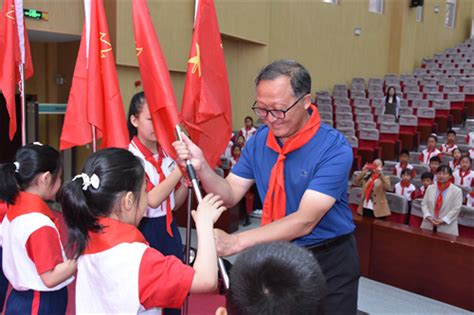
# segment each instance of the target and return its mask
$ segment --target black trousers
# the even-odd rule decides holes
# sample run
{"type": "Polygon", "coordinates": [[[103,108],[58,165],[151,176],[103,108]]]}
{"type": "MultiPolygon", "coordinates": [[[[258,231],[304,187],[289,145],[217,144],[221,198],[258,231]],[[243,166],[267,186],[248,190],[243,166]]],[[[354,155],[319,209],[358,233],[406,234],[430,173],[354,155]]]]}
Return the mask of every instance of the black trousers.
{"type": "Polygon", "coordinates": [[[339,314],[344,315],[357,314],[358,285],[360,274],[360,269],[359,260],[355,238],[353,234],[343,242],[338,242],[333,246],[309,248],[319,263],[326,280],[326,297],[324,301],[324,305],[325,315],[339,314]]]}

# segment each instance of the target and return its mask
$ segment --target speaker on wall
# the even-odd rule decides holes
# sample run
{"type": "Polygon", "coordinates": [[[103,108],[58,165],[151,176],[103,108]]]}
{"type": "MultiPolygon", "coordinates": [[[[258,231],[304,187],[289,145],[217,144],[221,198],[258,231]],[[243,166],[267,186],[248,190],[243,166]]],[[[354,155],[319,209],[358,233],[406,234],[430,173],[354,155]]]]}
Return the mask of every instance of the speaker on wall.
{"type": "Polygon", "coordinates": [[[410,7],[414,7],[423,6],[423,2],[425,1],[422,0],[410,0],[410,7]]]}

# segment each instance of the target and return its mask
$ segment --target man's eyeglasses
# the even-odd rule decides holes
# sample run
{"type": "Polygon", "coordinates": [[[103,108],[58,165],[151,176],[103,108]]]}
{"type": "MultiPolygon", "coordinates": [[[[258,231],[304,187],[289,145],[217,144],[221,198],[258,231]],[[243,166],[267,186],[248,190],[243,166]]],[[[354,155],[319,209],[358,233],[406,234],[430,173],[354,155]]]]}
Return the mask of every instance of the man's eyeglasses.
{"type": "Polygon", "coordinates": [[[286,113],[296,105],[303,97],[307,95],[308,94],[303,94],[305,95],[300,96],[294,103],[285,110],[268,110],[263,108],[257,107],[256,108],[257,101],[255,101],[251,109],[253,110],[253,111],[259,118],[264,119],[268,116],[269,112],[274,118],[279,119],[285,119],[286,117],[286,113]]]}

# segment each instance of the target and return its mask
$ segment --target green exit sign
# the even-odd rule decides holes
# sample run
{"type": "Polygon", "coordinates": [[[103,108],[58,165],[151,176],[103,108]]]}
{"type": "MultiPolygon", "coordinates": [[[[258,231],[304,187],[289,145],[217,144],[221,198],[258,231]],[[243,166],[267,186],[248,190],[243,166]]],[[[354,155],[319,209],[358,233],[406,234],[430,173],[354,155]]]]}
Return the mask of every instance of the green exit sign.
{"type": "Polygon", "coordinates": [[[48,21],[48,13],[33,9],[24,9],[24,16],[30,18],[37,20],[41,20],[48,21]]]}

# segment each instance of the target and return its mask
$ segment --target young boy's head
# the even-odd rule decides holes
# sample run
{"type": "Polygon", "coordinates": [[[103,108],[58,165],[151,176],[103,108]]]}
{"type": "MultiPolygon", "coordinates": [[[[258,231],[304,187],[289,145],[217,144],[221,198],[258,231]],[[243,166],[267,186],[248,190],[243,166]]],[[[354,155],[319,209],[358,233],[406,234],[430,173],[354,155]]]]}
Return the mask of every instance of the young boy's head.
{"type": "Polygon", "coordinates": [[[240,157],[241,153],[241,147],[239,145],[235,144],[234,146],[233,144],[232,151],[232,155],[234,158],[239,157],[240,157]]]}
{"type": "Polygon", "coordinates": [[[429,166],[431,173],[436,174],[438,168],[441,164],[441,161],[439,157],[437,156],[433,157],[432,157],[429,162],[429,166]]]}
{"type": "Polygon", "coordinates": [[[312,253],[291,243],[275,242],[255,246],[241,253],[236,260],[231,270],[230,277],[230,286],[227,296],[227,311],[223,308],[219,308],[215,314],[243,315],[268,314],[280,315],[287,314],[321,314],[325,292],[325,279],[317,262],[312,253]]]}
{"type": "Polygon", "coordinates": [[[401,151],[399,155],[399,162],[403,164],[404,164],[408,163],[409,159],[409,151],[405,149],[401,150],[401,151]]]}
{"type": "Polygon", "coordinates": [[[436,149],[437,140],[437,136],[434,134],[432,134],[428,137],[427,142],[427,148],[430,150],[434,149],[435,147],[436,149]]]}
{"type": "Polygon", "coordinates": [[[430,185],[433,184],[434,177],[433,173],[429,172],[423,172],[421,176],[421,181],[422,185],[426,188],[430,185]]]}
{"type": "Polygon", "coordinates": [[[447,133],[447,143],[450,144],[454,144],[456,141],[456,132],[453,130],[449,130],[447,133]]]}
{"type": "Polygon", "coordinates": [[[408,182],[411,181],[411,170],[409,169],[403,169],[401,173],[401,177],[402,181],[408,182]]]}
{"type": "Polygon", "coordinates": [[[249,129],[253,126],[253,118],[249,116],[247,116],[246,118],[245,116],[244,123],[246,128],[249,129]]]}

